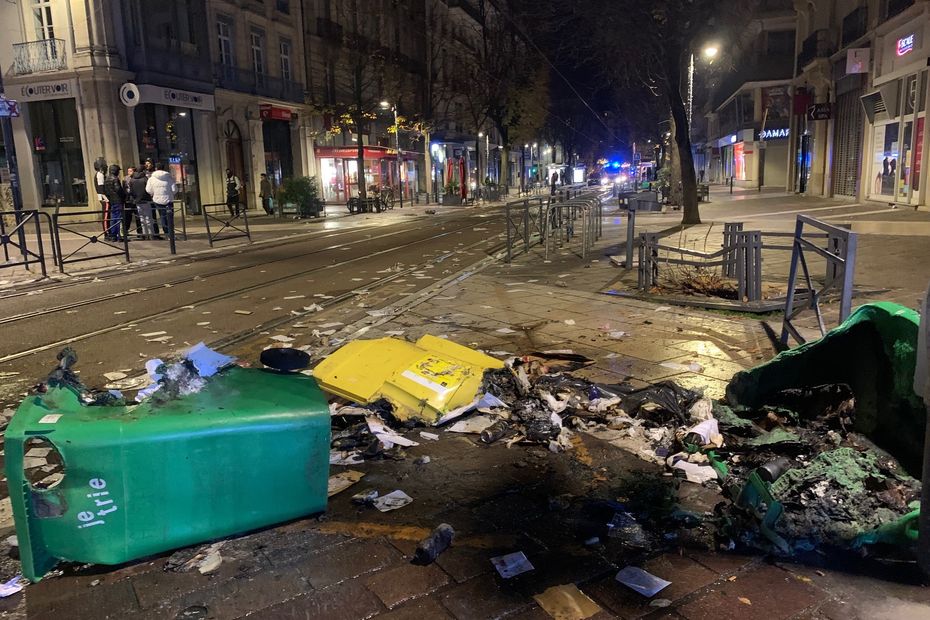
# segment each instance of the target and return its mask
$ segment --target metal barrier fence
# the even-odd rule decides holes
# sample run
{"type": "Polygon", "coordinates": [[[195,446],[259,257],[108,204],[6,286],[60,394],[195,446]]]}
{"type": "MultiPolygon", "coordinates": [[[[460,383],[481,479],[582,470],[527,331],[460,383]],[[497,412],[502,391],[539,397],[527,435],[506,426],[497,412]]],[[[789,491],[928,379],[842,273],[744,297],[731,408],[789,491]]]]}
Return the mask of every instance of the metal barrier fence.
{"type": "Polygon", "coordinates": [[[251,242],[251,236],[248,221],[248,217],[246,208],[241,208],[234,214],[229,213],[227,205],[223,203],[215,203],[202,205],[202,213],[210,247],[212,248],[216,242],[245,237],[251,242]],[[222,225],[214,233],[211,227],[211,221],[222,225]],[[224,231],[230,231],[224,235],[224,231]]]}
{"type": "MultiPolygon", "coordinates": [[[[40,219],[40,215],[49,218],[48,214],[35,210],[21,210],[17,211],[0,211],[0,244],[3,248],[4,263],[0,267],[9,268],[20,266],[29,269],[30,265],[39,264],[41,269],[42,276],[47,278],[47,268],[40,219]],[[36,242],[36,250],[30,249],[25,232],[26,224],[31,221],[34,225],[36,242]],[[22,260],[12,261],[10,257],[10,249],[11,245],[20,255],[22,260]],[[12,228],[7,228],[5,216],[13,216],[15,222],[12,228]]],[[[49,219],[50,230],[54,236],[51,220],[49,219]]]]}
{"type": "Polygon", "coordinates": [[[709,252],[659,244],[659,233],[641,233],[640,237],[638,283],[640,290],[648,290],[658,283],[660,264],[700,267],[719,267],[723,270],[732,269],[733,276],[737,281],[737,289],[740,300],[761,301],[762,232],[758,231],[739,231],[733,233],[726,244],[717,251],[709,252]],[[677,254],[679,259],[671,256],[659,257],[660,250],[672,255],[677,254]]]}
{"type": "MultiPolygon", "coordinates": [[[[128,241],[124,234],[121,242],[108,240],[106,230],[98,234],[89,232],[81,226],[91,224],[94,228],[102,222],[106,222],[107,213],[106,209],[95,209],[61,212],[57,206],[51,217],[54,228],[53,238],[59,272],[65,273],[64,265],[119,256],[123,256],[128,263],[130,260],[128,241]],[[61,235],[63,231],[75,235],[81,243],[77,248],[65,255],[62,250],[61,235]],[[76,256],[86,248],[91,249],[101,248],[103,253],[80,256],[76,256]]],[[[118,224],[122,228],[122,221],[118,224]]]]}
{"type": "Polygon", "coordinates": [[[545,259],[549,260],[550,240],[557,240],[560,247],[564,243],[570,243],[575,235],[575,222],[581,219],[581,257],[586,259],[588,249],[592,248],[597,239],[601,237],[602,231],[603,199],[605,195],[600,193],[584,193],[563,202],[550,202],[546,209],[545,222],[543,229],[545,252],[545,259]],[[556,237],[555,230],[560,232],[556,237]]]}
{"type": "Polygon", "coordinates": [[[530,246],[543,239],[545,222],[544,217],[545,206],[550,202],[548,198],[537,197],[512,201],[505,204],[505,217],[507,229],[507,238],[506,259],[508,263],[512,261],[514,241],[523,239],[523,251],[528,253],[530,246]],[[538,237],[534,237],[534,230],[538,237]]]}
{"type": "Polygon", "coordinates": [[[804,310],[813,310],[817,319],[819,330],[822,336],[827,333],[819,303],[826,292],[839,288],[840,305],[838,323],[842,323],[850,314],[857,245],[857,235],[846,228],[835,226],[805,215],[798,215],[794,234],[785,233],[792,236],[792,245],[780,249],[792,249],[792,255],[781,337],[781,343],[787,345],[790,334],[800,345],[806,342],[792,322],[804,310]],[[826,259],[827,269],[823,285],[819,290],[815,289],[805,255],[806,250],[826,259]],[[795,308],[797,278],[799,264],[802,270],[807,288],[801,293],[802,303],[795,308]],[[810,241],[811,233],[805,234],[805,226],[821,231],[818,237],[827,239],[827,248],[822,248],[810,241]]]}

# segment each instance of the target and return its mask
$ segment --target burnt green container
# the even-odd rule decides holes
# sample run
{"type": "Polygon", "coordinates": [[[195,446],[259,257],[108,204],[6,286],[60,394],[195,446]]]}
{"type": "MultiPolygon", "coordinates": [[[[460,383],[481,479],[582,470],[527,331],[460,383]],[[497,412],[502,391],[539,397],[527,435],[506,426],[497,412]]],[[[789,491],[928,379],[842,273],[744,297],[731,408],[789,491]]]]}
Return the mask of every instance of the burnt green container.
{"type": "Polygon", "coordinates": [[[330,421],[327,402],[311,377],[235,367],[210,378],[202,391],[164,403],[146,402],[133,407],[84,406],[73,389],[52,387],[46,394],[27,397],[13,417],[5,435],[6,468],[24,576],[35,582],[62,560],[86,563],[115,564],[180,547],[255,529],[326,510],[330,421]],[[43,438],[59,452],[64,463],[64,479],[49,489],[35,489],[26,478],[22,462],[28,439],[43,438]]]}

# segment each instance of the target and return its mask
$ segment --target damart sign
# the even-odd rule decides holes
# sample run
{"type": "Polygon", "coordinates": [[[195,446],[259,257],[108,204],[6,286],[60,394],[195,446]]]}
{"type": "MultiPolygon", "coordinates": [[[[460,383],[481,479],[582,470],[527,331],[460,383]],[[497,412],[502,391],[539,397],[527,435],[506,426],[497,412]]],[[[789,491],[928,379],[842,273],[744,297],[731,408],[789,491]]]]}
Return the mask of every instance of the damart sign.
{"type": "Polygon", "coordinates": [[[779,128],[775,129],[767,129],[759,132],[759,139],[763,140],[784,139],[789,137],[789,128],[779,128]]]}

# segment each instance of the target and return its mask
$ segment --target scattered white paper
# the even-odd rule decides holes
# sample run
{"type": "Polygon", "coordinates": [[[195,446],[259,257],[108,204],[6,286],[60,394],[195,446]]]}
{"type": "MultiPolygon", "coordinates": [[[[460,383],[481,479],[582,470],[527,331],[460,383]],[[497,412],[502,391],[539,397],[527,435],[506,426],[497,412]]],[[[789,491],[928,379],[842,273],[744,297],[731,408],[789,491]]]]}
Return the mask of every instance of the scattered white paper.
{"type": "Polygon", "coordinates": [[[211,322],[209,321],[202,321],[204,322],[199,322],[195,325],[203,327],[204,326],[210,325],[211,322]]]}
{"type": "Polygon", "coordinates": [[[165,343],[173,339],[173,337],[169,335],[165,335],[167,336],[162,336],[154,338],[147,339],[147,342],[165,343]]]}
{"type": "Polygon", "coordinates": [[[612,331],[609,333],[609,337],[613,339],[620,339],[622,338],[631,335],[627,332],[623,331],[612,331]]]}
{"type": "Polygon", "coordinates": [[[405,331],[403,330],[393,330],[391,331],[387,331],[386,330],[385,335],[393,337],[399,337],[404,335],[405,331]]]}
{"type": "Polygon", "coordinates": [[[449,432],[472,434],[478,434],[495,423],[496,419],[482,415],[477,415],[457,422],[448,429],[449,432]]]}
{"type": "Polygon", "coordinates": [[[102,375],[108,380],[106,381],[117,381],[126,378],[128,374],[121,372],[109,372],[102,375]]]}
{"type": "Polygon", "coordinates": [[[401,508],[411,503],[414,500],[401,490],[396,490],[388,494],[373,500],[372,505],[382,512],[387,512],[401,508]]]}
{"type": "Polygon", "coordinates": [[[702,366],[696,362],[681,363],[668,361],[658,364],[662,367],[674,370],[689,372],[699,373],[703,371],[703,366],[702,366]]]}
{"type": "Polygon", "coordinates": [[[276,335],[271,337],[271,340],[278,342],[287,344],[294,342],[295,339],[291,337],[283,335],[276,335]]]}
{"type": "Polygon", "coordinates": [[[305,295],[293,295],[289,296],[286,296],[282,299],[287,300],[292,300],[301,299],[305,298],[305,295]]]}
{"type": "Polygon", "coordinates": [[[8,581],[0,585],[0,598],[6,598],[23,590],[28,583],[29,582],[20,575],[17,575],[8,581]]]}
{"type": "Polygon", "coordinates": [[[413,441],[398,434],[386,426],[379,418],[372,416],[367,416],[366,421],[369,431],[373,434],[389,449],[395,444],[406,447],[419,446],[418,442],[413,441]]]}
{"type": "Polygon", "coordinates": [[[309,306],[306,306],[302,308],[307,312],[321,312],[324,308],[318,304],[314,303],[309,306]]]}
{"type": "Polygon", "coordinates": [[[563,322],[567,325],[572,326],[576,324],[575,320],[571,319],[567,319],[563,322]]]}
{"type": "Polygon", "coordinates": [[[627,566],[619,571],[616,576],[616,580],[637,592],[647,597],[652,597],[671,583],[637,567],[627,566]]]}
{"type": "Polygon", "coordinates": [[[496,557],[490,559],[492,563],[502,578],[508,579],[523,573],[534,570],[534,567],[522,551],[496,557]]]}
{"type": "Polygon", "coordinates": [[[141,334],[142,337],[147,338],[152,338],[164,335],[168,332],[164,331],[155,331],[157,332],[153,332],[141,334]]]}
{"type": "Polygon", "coordinates": [[[42,417],[37,423],[44,424],[55,424],[62,416],[62,414],[47,414],[42,417]]]}
{"type": "Polygon", "coordinates": [[[200,342],[189,349],[184,355],[194,366],[200,376],[206,378],[214,375],[221,369],[235,363],[235,358],[221,354],[207,347],[204,342],[200,342]]]}
{"type": "Polygon", "coordinates": [[[419,434],[420,437],[429,440],[433,441],[437,441],[439,439],[439,435],[437,434],[421,431],[419,434]]]}
{"type": "Polygon", "coordinates": [[[344,325],[344,323],[340,322],[330,322],[318,326],[320,330],[321,329],[328,329],[344,325]]]}
{"type": "Polygon", "coordinates": [[[486,393],[480,397],[476,405],[476,408],[509,408],[509,405],[492,394],[486,393]]]}
{"type": "Polygon", "coordinates": [[[687,481],[697,484],[702,484],[709,481],[718,479],[717,473],[712,466],[692,463],[676,455],[672,455],[669,459],[672,468],[680,470],[684,472],[687,481]]]}
{"type": "Polygon", "coordinates": [[[234,312],[235,314],[244,315],[251,315],[252,313],[252,311],[242,310],[235,310],[234,312]]]}
{"type": "Polygon", "coordinates": [[[671,310],[672,308],[669,306],[657,306],[654,311],[657,312],[666,312],[671,310]]]}
{"type": "Polygon", "coordinates": [[[503,327],[505,328],[500,328],[494,331],[498,332],[496,333],[507,334],[511,334],[516,333],[516,331],[508,327],[503,327]]]}
{"type": "Polygon", "coordinates": [[[687,431],[688,434],[694,433],[699,435],[702,439],[704,445],[712,443],[714,439],[720,435],[718,425],[718,421],[715,419],[709,419],[698,424],[687,431]]]}
{"type": "Polygon", "coordinates": [[[331,451],[329,461],[330,465],[357,465],[363,463],[364,461],[359,452],[355,451],[331,451]]]}

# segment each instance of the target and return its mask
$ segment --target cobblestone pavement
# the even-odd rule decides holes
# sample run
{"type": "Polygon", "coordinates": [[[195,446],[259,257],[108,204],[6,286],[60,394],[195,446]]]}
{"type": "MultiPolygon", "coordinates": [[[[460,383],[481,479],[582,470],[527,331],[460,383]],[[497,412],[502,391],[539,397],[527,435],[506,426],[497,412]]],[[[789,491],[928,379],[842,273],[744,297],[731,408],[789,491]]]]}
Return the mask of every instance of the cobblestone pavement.
{"type": "MultiPolygon", "coordinates": [[[[354,468],[367,474],[355,488],[402,489],[415,499],[411,505],[386,514],[350,503],[350,490],[332,498],[327,513],[237,538],[222,546],[223,564],[212,574],[164,572],[165,556],[116,567],[67,567],[64,574],[27,587],[24,593],[0,600],[0,610],[11,616],[38,618],[456,618],[550,618],[533,596],[552,586],[574,584],[601,609],[592,618],[748,619],[916,619],[930,617],[930,591],[917,585],[906,566],[876,566],[844,557],[842,562],[815,554],[796,565],[712,550],[682,529],[662,553],[617,552],[608,545],[585,545],[589,503],[621,497],[631,485],[648,484],[672,492],[687,509],[709,511],[719,499],[719,492],[665,477],[659,468],[592,436],[578,434],[573,449],[556,455],[543,448],[479,444],[474,438],[441,431],[439,441],[421,440],[402,461],[368,461],[354,468]],[[458,532],[453,547],[428,568],[410,564],[415,543],[444,521],[458,532]],[[673,583],[658,595],[663,608],[616,582],[616,570],[629,562],[673,583]],[[489,558],[522,550],[536,569],[507,581],[497,576],[489,558]],[[430,463],[416,463],[418,456],[430,456],[430,463]]],[[[608,227],[596,253],[583,261],[565,247],[546,264],[536,249],[510,265],[494,264],[478,273],[450,276],[414,299],[395,301],[384,316],[365,316],[342,331],[366,329],[366,338],[394,333],[411,340],[428,333],[501,354],[547,349],[570,349],[594,359],[596,364],[578,373],[595,380],[644,384],[668,378],[718,397],[733,373],[770,357],[774,351],[764,325],[755,317],[700,310],[602,294],[619,276],[605,255],[614,250],[621,227],[608,227]],[[662,366],[663,362],[697,362],[698,373],[662,366]]],[[[318,324],[346,318],[323,312],[313,318],[318,324]]]]}

